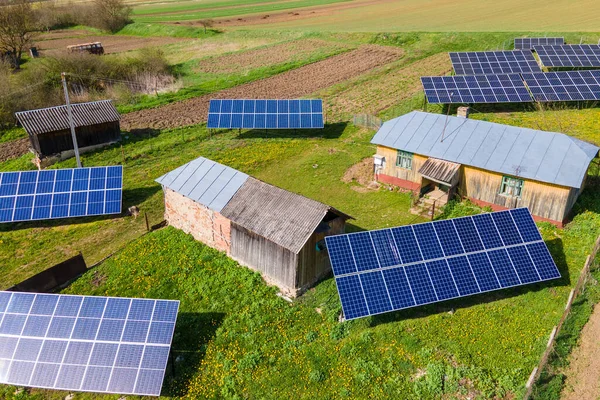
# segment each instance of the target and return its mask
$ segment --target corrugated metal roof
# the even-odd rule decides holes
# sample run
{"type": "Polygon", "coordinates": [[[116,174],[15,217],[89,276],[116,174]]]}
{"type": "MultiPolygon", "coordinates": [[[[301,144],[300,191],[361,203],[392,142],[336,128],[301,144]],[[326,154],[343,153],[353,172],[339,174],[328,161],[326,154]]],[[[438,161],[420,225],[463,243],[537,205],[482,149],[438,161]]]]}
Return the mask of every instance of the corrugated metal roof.
{"type": "Polygon", "coordinates": [[[238,190],[248,179],[248,175],[226,166],[205,158],[200,157],[156,179],[158,183],[215,211],[220,212],[231,199],[238,190]]]}
{"type": "Polygon", "coordinates": [[[598,155],[599,147],[561,133],[549,132],[505,125],[483,121],[454,117],[443,115],[414,111],[403,116],[385,122],[373,138],[372,143],[392,148],[514,176],[570,187],[580,188],[590,163],[598,155]],[[445,138],[442,142],[442,132],[445,138]]]}
{"type": "MultiPolygon", "coordinates": [[[[30,135],[37,135],[45,133],[69,129],[68,115],[66,106],[59,106],[49,108],[19,112],[15,114],[19,122],[30,135]]],[[[76,127],[88,126],[93,125],[110,122],[115,122],[120,120],[120,115],[110,100],[103,100],[94,102],[72,104],[73,119],[76,127]]]]}
{"type": "Polygon", "coordinates": [[[452,183],[453,179],[457,174],[460,167],[460,164],[438,159],[434,158],[428,158],[418,171],[421,175],[432,180],[447,183],[452,183]]]}
{"type": "Polygon", "coordinates": [[[239,225],[295,253],[299,253],[306,242],[315,231],[324,218],[328,211],[351,218],[327,205],[271,185],[250,177],[222,210],[222,215],[239,225]]]}

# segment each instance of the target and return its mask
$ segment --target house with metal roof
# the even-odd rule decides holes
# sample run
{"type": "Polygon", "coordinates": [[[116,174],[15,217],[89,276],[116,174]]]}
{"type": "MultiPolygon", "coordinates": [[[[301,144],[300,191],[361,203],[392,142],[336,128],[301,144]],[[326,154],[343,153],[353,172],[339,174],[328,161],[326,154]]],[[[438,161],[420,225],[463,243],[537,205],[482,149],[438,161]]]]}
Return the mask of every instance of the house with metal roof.
{"type": "Polygon", "coordinates": [[[564,134],[517,127],[459,117],[415,111],[384,123],[371,142],[377,145],[377,154],[374,159],[376,180],[411,190],[436,201],[439,206],[455,195],[469,199],[482,206],[490,206],[495,210],[520,207],[527,207],[538,220],[546,220],[561,226],[584,187],[590,163],[598,156],[599,147],[564,134]]]}
{"type": "Polygon", "coordinates": [[[294,297],[298,295],[330,272],[331,268],[323,243],[325,236],[344,233],[346,220],[351,217],[327,205],[263,182],[234,169],[205,158],[200,157],[156,179],[163,186],[165,205],[165,218],[168,224],[194,236],[198,240],[227,254],[240,263],[260,272],[266,281],[279,287],[284,294],[294,297]]]}
{"type": "MultiPolygon", "coordinates": [[[[20,124],[28,133],[32,149],[39,159],[74,149],[66,105],[48,108],[19,112],[15,114],[20,124]]],[[[72,104],[72,111],[78,145],[82,150],[119,141],[121,137],[120,126],[120,115],[110,100],[72,104]]]]}

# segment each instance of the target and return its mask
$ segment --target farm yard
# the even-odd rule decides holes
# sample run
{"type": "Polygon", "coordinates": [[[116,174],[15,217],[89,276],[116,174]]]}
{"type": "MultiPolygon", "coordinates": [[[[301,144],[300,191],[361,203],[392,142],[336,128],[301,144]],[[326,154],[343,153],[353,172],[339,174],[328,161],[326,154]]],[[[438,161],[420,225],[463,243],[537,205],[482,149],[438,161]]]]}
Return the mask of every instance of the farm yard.
{"type": "MultiPolygon", "coordinates": [[[[278,289],[265,283],[260,275],[172,226],[147,229],[164,221],[164,194],[157,178],[201,156],[233,168],[268,183],[332,206],[353,217],[346,226],[347,233],[426,222],[430,217],[410,213],[415,196],[391,185],[370,182],[376,146],[370,142],[376,131],[352,124],[354,114],[368,114],[386,121],[415,110],[456,116],[456,105],[426,104],[420,80],[421,76],[445,76],[453,71],[447,52],[511,49],[513,38],[521,36],[565,36],[567,43],[599,43],[590,15],[596,4],[568,8],[558,15],[549,4],[546,17],[524,25],[537,5],[532,1],[521,2],[519,12],[506,12],[512,5],[498,3],[485,10],[474,4],[375,1],[305,0],[279,2],[223,0],[204,2],[165,2],[131,1],[134,22],[115,35],[80,26],[41,33],[36,42],[44,57],[66,57],[66,45],[100,40],[105,48],[107,62],[131,63],[158,49],[172,81],[168,87],[122,93],[130,78],[100,75],[99,70],[78,79],[94,89],[74,96],[84,102],[113,95],[121,117],[122,141],[80,155],[85,167],[123,165],[123,201],[121,214],[0,225],[0,291],[81,252],[88,266],[95,266],[61,290],[66,294],[181,300],[162,396],[166,398],[221,399],[453,398],[507,399],[523,397],[531,371],[537,367],[553,328],[559,322],[569,296],[600,233],[600,169],[597,158],[589,169],[586,185],[564,229],[543,221],[537,224],[562,277],[556,280],[482,294],[344,322],[339,320],[342,309],[335,280],[329,275],[291,303],[277,295],[278,289]],[[209,130],[206,125],[210,99],[323,98],[325,128],[317,130],[209,130]],[[198,19],[215,19],[206,34],[198,19]],[[138,206],[140,215],[128,215],[127,208],[138,206]],[[447,12],[450,5],[465,12],[447,12]]],[[[564,134],[600,146],[600,110],[596,103],[473,105],[468,118],[564,134]]],[[[567,359],[597,299],[598,271],[592,271],[585,291],[558,339],[555,356],[533,389],[533,398],[556,398],[573,386],[567,359]]],[[[0,172],[35,170],[24,129],[10,126],[0,132],[0,172]]],[[[69,392],[1,386],[0,399],[63,399],[69,392]]],[[[467,201],[450,201],[434,218],[440,220],[491,211],[467,201]]],[[[21,75],[43,68],[49,58],[24,59],[21,75]]],[[[118,398],[114,395],[76,393],[75,399],[118,398]]],[[[74,158],[52,164],[48,169],[75,168],[74,158]]],[[[36,88],[14,88],[20,98],[36,88]]],[[[8,78],[17,82],[19,73],[8,78]]]]}

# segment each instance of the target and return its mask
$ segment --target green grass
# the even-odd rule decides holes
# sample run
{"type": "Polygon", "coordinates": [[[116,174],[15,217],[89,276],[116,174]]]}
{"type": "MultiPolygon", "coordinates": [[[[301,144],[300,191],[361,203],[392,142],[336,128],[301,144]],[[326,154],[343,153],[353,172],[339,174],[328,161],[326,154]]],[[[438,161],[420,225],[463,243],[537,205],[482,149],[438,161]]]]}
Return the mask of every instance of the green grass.
{"type": "Polygon", "coordinates": [[[236,17],[250,14],[265,13],[271,13],[308,7],[350,1],[348,0],[298,0],[256,5],[241,5],[238,7],[197,11],[193,5],[184,4],[176,6],[170,3],[164,7],[152,8],[146,8],[142,10],[134,9],[133,20],[140,22],[170,22],[232,17],[236,17]]]}
{"type": "Polygon", "coordinates": [[[3,143],[12,141],[25,138],[27,137],[27,134],[24,129],[20,128],[9,128],[11,129],[4,130],[0,130],[0,143],[3,143]]]}
{"type": "Polygon", "coordinates": [[[116,34],[123,35],[146,37],[167,37],[190,38],[205,38],[217,35],[217,32],[209,28],[205,33],[203,28],[175,25],[154,24],[144,23],[132,23],[127,25],[116,34]]]}

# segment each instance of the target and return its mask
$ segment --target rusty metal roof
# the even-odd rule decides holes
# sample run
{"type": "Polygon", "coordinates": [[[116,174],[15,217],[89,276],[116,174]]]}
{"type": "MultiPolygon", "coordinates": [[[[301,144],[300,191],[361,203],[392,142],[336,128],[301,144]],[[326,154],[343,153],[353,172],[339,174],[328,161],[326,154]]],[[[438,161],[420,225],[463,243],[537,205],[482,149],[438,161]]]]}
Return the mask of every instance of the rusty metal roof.
{"type": "Polygon", "coordinates": [[[596,146],[561,133],[543,131],[505,125],[485,121],[414,111],[407,114],[385,122],[373,138],[371,143],[426,156],[514,176],[569,187],[580,188],[591,161],[597,156],[600,149],[596,146]]]}
{"type": "MultiPolygon", "coordinates": [[[[29,135],[36,135],[69,129],[68,115],[66,105],[48,108],[19,112],[15,114],[20,124],[22,125],[29,135]]],[[[110,100],[104,100],[93,102],[72,104],[72,110],[75,127],[89,126],[109,122],[116,122],[120,120],[120,115],[110,100]]]]}
{"type": "Polygon", "coordinates": [[[435,181],[446,183],[451,183],[458,173],[460,166],[460,164],[434,158],[428,158],[423,164],[419,170],[418,173],[425,177],[435,181]]]}
{"type": "Polygon", "coordinates": [[[350,217],[327,205],[305,197],[271,185],[250,177],[242,186],[223,209],[221,214],[235,223],[297,254],[301,251],[304,245],[330,211],[346,218],[350,217]]]}

